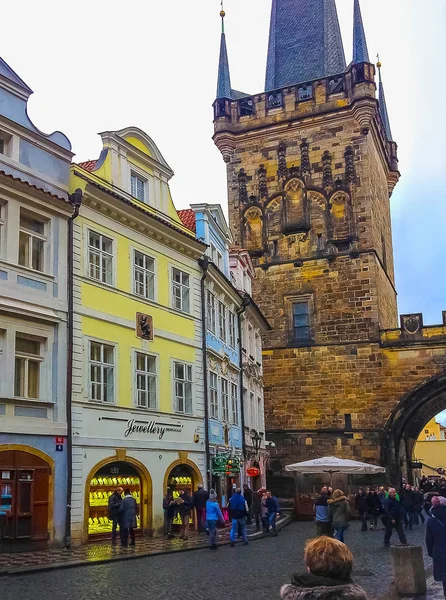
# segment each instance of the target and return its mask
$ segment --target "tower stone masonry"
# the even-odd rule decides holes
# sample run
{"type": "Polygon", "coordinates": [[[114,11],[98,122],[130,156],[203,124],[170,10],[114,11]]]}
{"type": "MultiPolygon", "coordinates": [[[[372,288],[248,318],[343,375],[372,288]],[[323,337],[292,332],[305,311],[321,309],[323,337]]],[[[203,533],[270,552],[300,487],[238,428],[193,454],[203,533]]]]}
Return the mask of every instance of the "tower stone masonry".
{"type": "Polygon", "coordinates": [[[230,225],[236,246],[249,250],[256,269],[252,295],[272,326],[263,340],[267,437],[277,445],[270,464],[270,473],[282,493],[293,485],[284,470],[285,464],[326,455],[334,455],[385,464],[394,482],[403,474],[410,477],[413,444],[426,421],[446,407],[446,316],[440,326],[423,327],[422,314],[403,315],[398,325],[389,198],[399,178],[397,146],[392,137],[381,76],[370,62],[358,0],[354,0],[354,45],[352,62],[346,67],[334,0],[273,0],[271,18],[265,93],[250,95],[232,89],[223,20],[217,96],[214,106],[214,141],[226,162],[230,225]]]}

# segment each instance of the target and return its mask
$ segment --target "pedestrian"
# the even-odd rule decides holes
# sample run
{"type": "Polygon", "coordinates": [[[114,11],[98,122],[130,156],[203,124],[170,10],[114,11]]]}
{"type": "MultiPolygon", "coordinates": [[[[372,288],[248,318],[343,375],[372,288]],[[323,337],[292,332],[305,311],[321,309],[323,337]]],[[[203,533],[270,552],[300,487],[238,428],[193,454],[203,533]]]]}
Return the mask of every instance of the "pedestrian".
{"type": "Polygon", "coordinates": [[[413,515],[414,493],[412,487],[408,484],[404,484],[402,488],[400,496],[400,500],[403,510],[405,529],[412,530],[413,522],[413,515]]]}
{"type": "Polygon", "coordinates": [[[367,594],[361,587],[353,582],[351,578],[353,563],[353,556],[348,547],[339,541],[326,536],[322,536],[307,542],[305,549],[304,558],[306,569],[305,573],[292,575],[291,584],[283,585],[280,592],[282,600],[367,600],[367,594]]]}
{"type": "Polygon", "coordinates": [[[217,500],[217,495],[214,489],[211,489],[209,493],[209,497],[206,503],[206,525],[209,532],[210,550],[217,550],[218,546],[216,545],[217,527],[218,522],[225,523],[223,515],[217,500]]]}
{"type": "Polygon", "coordinates": [[[443,584],[443,591],[446,599],[446,497],[439,497],[439,502],[432,508],[432,515],[428,520],[426,534],[426,542],[428,554],[433,560],[433,572],[435,581],[441,581],[443,584]]]}
{"type": "Polygon", "coordinates": [[[372,530],[377,529],[378,520],[378,516],[382,513],[382,507],[380,499],[378,496],[376,489],[371,489],[367,496],[368,508],[370,516],[370,529],[372,530]]]}
{"type": "Polygon", "coordinates": [[[266,491],[265,488],[262,487],[253,494],[252,512],[255,520],[256,526],[256,531],[260,531],[261,525],[261,505],[263,493],[266,491]]]}
{"type": "Polygon", "coordinates": [[[331,524],[334,530],[334,538],[344,543],[344,535],[345,531],[349,526],[348,522],[351,514],[350,506],[348,501],[342,490],[337,489],[333,492],[332,497],[328,499],[329,513],[331,524]]]}
{"type": "Polygon", "coordinates": [[[209,493],[204,489],[202,484],[198,484],[197,489],[193,495],[193,505],[195,509],[196,513],[198,531],[201,533],[206,533],[206,504],[209,497],[209,493]]]}
{"type": "Polygon", "coordinates": [[[233,548],[236,539],[239,527],[240,527],[244,545],[248,545],[246,524],[246,520],[248,509],[246,501],[241,493],[241,489],[237,487],[229,502],[229,508],[232,525],[230,535],[230,544],[233,548]]]}
{"type": "Polygon", "coordinates": [[[131,539],[130,546],[135,546],[135,530],[137,526],[136,518],[138,513],[138,508],[136,500],[131,494],[130,489],[126,488],[124,491],[124,496],[120,508],[120,523],[121,547],[127,547],[129,534],[131,539]]]}
{"type": "Polygon", "coordinates": [[[186,540],[188,539],[189,525],[190,515],[193,508],[193,500],[189,493],[186,490],[182,489],[179,492],[179,498],[177,499],[179,506],[179,512],[182,523],[181,522],[180,534],[179,538],[186,540]]]}
{"type": "Polygon", "coordinates": [[[168,488],[166,495],[163,500],[164,520],[164,536],[168,538],[174,538],[174,535],[172,533],[172,528],[176,507],[176,505],[171,491],[168,488]]]}
{"type": "Polygon", "coordinates": [[[122,499],[123,487],[117,487],[115,491],[112,493],[108,499],[108,516],[112,523],[112,545],[116,545],[117,533],[117,527],[120,521],[120,508],[122,503],[122,499]]]}
{"type": "Polygon", "coordinates": [[[267,497],[267,493],[266,489],[265,489],[262,495],[261,504],[261,516],[263,532],[267,534],[269,530],[268,515],[268,510],[266,504],[267,497]]]}
{"type": "Polygon", "coordinates": [[[252,524],[252,511],[253,497],[253,493],[249,486],[245,483],[243,487],[243,495],[247,503],[248,509],[247,523],[248,525],[252,524]]]}
{"type": "Polygon", "coordinates": [[[357,493],[355,497],[355,508],[358,512],[362,523],[361,531],[367,531],[368,527],[367,526],[367,521],[369,506],[368,500],[363,488],[359,488],[357,493]]]}
{"type": "Polygon", "coordinates": [[[384,546],[389,547],[393,529],[395,529],[399,537],[401,544],[407,544],[407,540],[402,525],[404,510],[400,502],[397,498],[397,494],[395,488],[389,488],[387,497],[384,504],[384,508],[386,516],[386,529],[384,541],[384,546]]]}
{"type": "Polygon", "coordinates": [[[425,520],[423,513],[422,514],[423,508],[424,498],[421,492],[418,487],[415,487],[414,490],[413,516],[414,520],[414,524],[418,525],[420,521],[424,524],[425,520]]]}
{"type": "Polygon", "coordinates": [[[332,534],[331,522],[330,522],[328,506],[328,486],[322,486],[320,495],[315,499],[315,510],[316,532],[316,537],[325,536],[331,536],[332,534]]]}
{"type": "Polygon", "coordinates": [[[266,501],[268,524],[270,528],[271,526],[273,536],[277,536],[276,520],[280,515],[280,509],[278,499],[269,491],[267,491],[267,497],[266,501]]]}

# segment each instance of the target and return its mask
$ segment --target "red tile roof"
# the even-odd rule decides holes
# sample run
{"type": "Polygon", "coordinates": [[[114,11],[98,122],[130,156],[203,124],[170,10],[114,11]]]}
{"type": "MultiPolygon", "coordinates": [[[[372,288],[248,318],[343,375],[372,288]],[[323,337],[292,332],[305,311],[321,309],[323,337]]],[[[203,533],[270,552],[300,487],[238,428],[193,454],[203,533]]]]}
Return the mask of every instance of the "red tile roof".
{"type": "Polygon", "coordinates": [[[94,170],[96,166],[97,160],[97,159],[93,160],[90,160],[79,163],[77,165],[85,170],[90,172],[94,170]]]}
{"type": "Polygon", "coordinates": [[[177,212],[184,226],[196,234],[196,223],[195,212],[191,209],[184,209],[182,210],[178,210],[177,212]]]}

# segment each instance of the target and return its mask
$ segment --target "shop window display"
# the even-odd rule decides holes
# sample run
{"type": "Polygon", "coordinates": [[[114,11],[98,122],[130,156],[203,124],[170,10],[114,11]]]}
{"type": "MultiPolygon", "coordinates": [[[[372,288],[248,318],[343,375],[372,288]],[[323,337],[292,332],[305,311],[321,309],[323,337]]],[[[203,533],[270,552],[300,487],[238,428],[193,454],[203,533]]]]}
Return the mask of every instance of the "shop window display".
{"type": "Polygon", "coordinates": [[[137,530],[141,531],[141,502],[142,488],[140,475],[136,469],[127,463],[121,463],[115,462],[101,468],[90,481],[89,502],[88,533],[91,539],[97,538],[111,537],[112,527],[112,522],[109,518],[108,505],[109,498],[113,493],[117,487],[128,488],[138,504],[137,530]]]}
{"type": "MultiPolygon", "coordinates": [[[[172,492],[174,500],[180,497],[180,490],[187,492],[192,498],[194,490],[194,478],[191,469],[185,465],[179,465],[172,470],[169,476],[168,481],[169,488],[172,492]]],[[[178,511],[174,517],[173,524],[178,527],[182,524],[182,520],[178,511]]],[[[194,524],[194,512],[192,509],[189,521],[190,526],[194,524]]]]}

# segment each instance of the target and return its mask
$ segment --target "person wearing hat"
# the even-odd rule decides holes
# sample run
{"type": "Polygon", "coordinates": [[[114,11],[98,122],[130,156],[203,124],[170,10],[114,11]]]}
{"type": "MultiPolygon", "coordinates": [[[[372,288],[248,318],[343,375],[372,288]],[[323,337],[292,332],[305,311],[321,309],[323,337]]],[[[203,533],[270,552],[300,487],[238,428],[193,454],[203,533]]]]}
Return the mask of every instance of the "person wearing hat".
{"type": "Polygon", "coordinates": [[[446,599],[446,497],[439,496],[437,501],[432,509],[432,516],[428,519],[426,533],[426,544],[429,557],[433,559],[433,573],[435,581],[442,582],[444,595],[446,599]]]}
{"type": "Polygon", "coordinates": [[[193,495],[193,505],[195,509],[196,513],[198,529],[199,532],[202,533],[206,532],[206,504],[209,497],[209,493],[203,489],[203,484],[198,484],[197,489],[193,495]]]}

